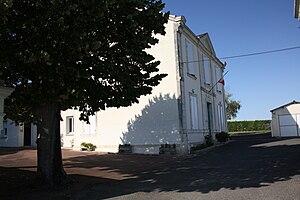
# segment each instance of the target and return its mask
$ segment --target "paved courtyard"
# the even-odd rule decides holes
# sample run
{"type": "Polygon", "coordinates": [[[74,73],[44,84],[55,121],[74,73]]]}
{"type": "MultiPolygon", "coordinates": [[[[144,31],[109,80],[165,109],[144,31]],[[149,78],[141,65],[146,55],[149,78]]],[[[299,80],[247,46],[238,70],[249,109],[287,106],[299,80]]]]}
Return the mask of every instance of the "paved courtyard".
{"type": "Polygon", "coordinates": [[[226,144],[192,156],[152,156],[105,154],[86,152],[80,152],[64,150],[63,154],[65,170],[75,182],[63,189],[47,190],[31,187],[34,181],[36,166],[36,150],[25,148],[20,149],[12,148],[0,148],[0,200],[13,199],[113,199],[216,199],[242,199],[295,200],[300,199],[300,138],[283,139],[279,140],[262,137],[240,137],[226,144]]]}

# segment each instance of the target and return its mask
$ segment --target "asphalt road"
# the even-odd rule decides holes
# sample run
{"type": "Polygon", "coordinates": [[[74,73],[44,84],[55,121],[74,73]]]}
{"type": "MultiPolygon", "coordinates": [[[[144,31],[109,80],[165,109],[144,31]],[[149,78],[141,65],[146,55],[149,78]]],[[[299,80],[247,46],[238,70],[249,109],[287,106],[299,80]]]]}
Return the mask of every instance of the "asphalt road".
{"type": "Polygon", "coordinates": [[[136,189],[131,194],[118,196],[110,199],[118,200],[129,199],[169,199],[192,200],[196,199],[211,200],[219,200],[223,199],[234,200],[256,200],[260,199],[273,200],[296,200],[300,199],[300,138],[276,140],[277,139],[269,139],[263,135],[255,136],[236,137],[235,140],[223,146],[207,151],[203,152],[196,156],[179,162],[155,173],[150,173],[144,176],[144,183],[147,179],[149,184],[141,183],[135,185],[136,189]]]}
{"type": "Polygon", "coordinates": [[[62,190],[43,190],[31,188],[29,184],[33,177],[35,168],[35,150],[14,151],[10,153],[0,150],[0,199],[53,199],[57,200],[62,199],[112,199],[117,200],[164,199],[187,200],[191,199],[218,200],[226,199],[231,200],[255,200],[259,199],[274,200],[300,200],[300,138],[282,139],[271,139],[265,136],[248,137],[237,137],[232,141],[225,145],[201,152],[197,155],[189,156],[151,156],[102,154],[64,151],[64,166],[68,174],[75,180],[74,184],[62,190]]]}

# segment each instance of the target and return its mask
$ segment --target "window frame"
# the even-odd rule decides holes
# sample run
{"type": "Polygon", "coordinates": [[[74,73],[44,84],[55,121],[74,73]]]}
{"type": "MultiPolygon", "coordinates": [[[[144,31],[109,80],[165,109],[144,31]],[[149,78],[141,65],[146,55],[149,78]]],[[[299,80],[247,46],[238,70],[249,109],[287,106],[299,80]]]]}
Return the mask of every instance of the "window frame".
{"type": "Polygon", "coordinates": [[[66,119],[66,135],[70,135],[74,134],[75,129],[74,124],[75,126],[74,120],[74,116],[67,116],[66,119]],[[71,124],[71,128],[70,126],[71,124]]]}
{"type": "Polygon", "coordinates": [[[188,75],[195,77],[196,77],[196,72],[197,74],[196,67],[196,61],[195,63],[196,59],[195,52],[196,52],[195,45],[193,43],[186,39],[186,55],[187,71],[188,75]]]}

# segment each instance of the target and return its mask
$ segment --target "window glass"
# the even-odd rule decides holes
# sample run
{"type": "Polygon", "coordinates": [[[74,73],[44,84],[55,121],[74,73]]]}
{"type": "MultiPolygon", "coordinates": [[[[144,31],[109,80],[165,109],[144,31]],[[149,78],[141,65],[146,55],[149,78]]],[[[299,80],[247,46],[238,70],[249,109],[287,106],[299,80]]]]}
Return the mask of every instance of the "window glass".
{"type": "Polygon", "coordinates": [[[73,116],[69,116],[67,117],[66,118],[66,125],[67,129],[66,133],[69,134],[74,133],[74,117],[73,116]]]}

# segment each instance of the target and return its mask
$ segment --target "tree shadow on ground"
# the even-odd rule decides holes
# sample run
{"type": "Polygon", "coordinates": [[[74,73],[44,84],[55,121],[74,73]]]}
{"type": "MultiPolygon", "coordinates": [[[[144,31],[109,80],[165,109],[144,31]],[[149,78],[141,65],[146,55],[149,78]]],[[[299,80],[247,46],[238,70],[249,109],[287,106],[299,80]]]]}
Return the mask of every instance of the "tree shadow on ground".
{"type": "Polygon", "coordinates": [[[34,150],[37,148],[35,147],[30,147],[32,146],[28,147],[27,146],[25,147],[0,147],[0,155],[5,155],[14,154],[19,152],[23,150],[34,150]]]}
{"type": "MultiPolygon", "coordinates": [[[[179,193],[182,192],[193,192],[208,193],[214,191],[218,191],[223,188],[233,190],[244,188],[258,188],[267,186],[277,182],[289,180],[294,176],[300,174],[300,138],[296,139],[284,140],[271,139],[255,140],[235,141],[223,146],[212,149],[208,151],[204,151],[195,156],[154,156],[105,154],[107,155],[87,154],[83,156],[66,158],[64,161],[66,170],[76,182],[64,191],[52,192],[49,197],[55,198],[88,199],[101,199],[126,195],[138,192],[150,192],[154,191],[163,192],[175,191],[179,193]]],[[[16,191],[25,190],[23,197],[35,199],[44,192],[38,191],[34,193],[22,186],[22,188],[15,188],[16,191]]],[[[8,172],[11,169],[2,167],[0,173],[6,177],[8,172]]],[[[23,173],[27,174],[32,172],[13,169],[16,173],[23,173]]],[[[15,195],[14,190],[10,188],[11,194],[5,192],[7,198],[10,195],[15,195]]],[[[2,189],[8,187],[7,185],[1,185],[2,189]]],[[[19,181],[23,181],[20,177],[19,181]]]]}

